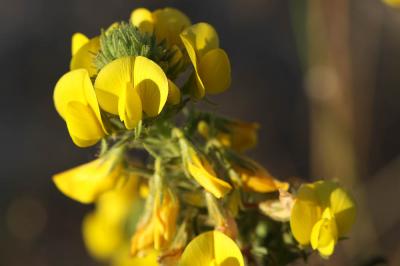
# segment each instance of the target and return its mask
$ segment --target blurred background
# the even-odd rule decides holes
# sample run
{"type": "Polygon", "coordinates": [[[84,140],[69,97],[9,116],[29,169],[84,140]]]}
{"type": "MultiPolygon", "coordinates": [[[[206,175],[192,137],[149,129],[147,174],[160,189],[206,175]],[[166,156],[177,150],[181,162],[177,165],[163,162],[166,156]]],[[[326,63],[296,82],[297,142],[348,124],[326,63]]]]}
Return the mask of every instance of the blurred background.
{"type": "Polygon", "coordinates": [[[338,178],[352,193],[358,204],[358,220],[349,240],[341,242],[336,253],[329,262],[312,257],[309,265],[383,265],[381,257],[385,257],[388,265],[400,265],[400,84],[400,10],[390,6],[379,0],[340,0],[330,1],[308,0],[206,0],[200,1],[178,0],[174,1],[96,0],[0,0],[0,76],[2,95],[0,99],[0,139],[2,144],[0,186],[0,266],[84,266],[99,265],[87,255],[81,237],[81,219],[92,206],[84,206],[67,198],[57,191],[51,180],[51,175],[92,159],[95,150],[76,148],[70,139],[63,120],[57,115],[52,102],[53,88],[59,77],[68,70],[70,55],[70,39],[72,34],[79,31],[93,37],[115,21],[128,20],[131,10],[142,6],[151,9],[168,6],[177,7],[189,16],[193,22],[207,21],[216,27],[221,39],[221,45],[228,53],[232,62],[233,80],[231,91],[212,99],[219,104],[215,110],[229,116],[261,123],[259,147],[251,153],[279,178],[301,177],[307,180],[338,178]]]}

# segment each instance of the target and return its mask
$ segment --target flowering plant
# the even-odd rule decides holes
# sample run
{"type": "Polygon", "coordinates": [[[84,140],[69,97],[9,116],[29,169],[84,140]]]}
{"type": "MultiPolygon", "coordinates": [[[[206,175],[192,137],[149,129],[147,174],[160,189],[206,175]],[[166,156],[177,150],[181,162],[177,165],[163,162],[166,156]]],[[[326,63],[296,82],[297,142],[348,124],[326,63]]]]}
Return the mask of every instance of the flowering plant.
{"type": "Polygon", "coordinates": [[[80,33],[73,34],[70,71],[60,78],[54,89],[54,102],[57,111],[64,120],[72,140],[78,147],[86,147],[101,143],[97,159],[67,171],[54,175],[53,180],[60,191],[71,198],[85,204],[95,203],[96,209],[87,215],[83,222],[83,236],[88,250],[94,258],[115,265],[230,265],[284,265],[300,257],[306,258],[310,249],[317,250],[323,258],[328,258],[334,251],[335,245],[349,230],[355,219],[354,201],[346,191],[333,181],[322,181],[297,187],[276,178],[258,163],[245,155],[246,151],[257,144],[258,124],[234,120],[201,110],[198,105],[208,95],[221,93],[230,87],[231,79],[231,67],[228,55],[220,46],[217,31],[209,24],[204,22],[193,24],[185,14],[173,8],[158,9],[152,12],[142,7],[133,11],[129,22],[115,23],[91,39],[80,33]]]}

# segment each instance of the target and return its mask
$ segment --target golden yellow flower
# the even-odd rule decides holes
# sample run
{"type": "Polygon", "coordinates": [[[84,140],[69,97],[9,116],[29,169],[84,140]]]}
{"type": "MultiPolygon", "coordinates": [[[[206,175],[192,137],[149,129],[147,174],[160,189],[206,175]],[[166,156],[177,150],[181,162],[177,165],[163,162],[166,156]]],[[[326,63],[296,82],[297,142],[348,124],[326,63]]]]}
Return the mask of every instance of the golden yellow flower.
{"type": "Polygon", "coordinates": [[[179,203],[177,198],[169,188],[164,188],[162,195],[160,192],[155,196],[152,213],[149,217],[145,217],[138,226],[131,240],[131,252],[134,256],[139,252],[146,252],[150,250],[155,250],[157,251],[166,249],[175,236],[177,219],[179,208],[179,203]]]}
{"type": "Polygon", "coordinates": [[[285,182],[282,182],[273,177],[267,170],[256,162],[251,160],[247,158],[246,160],[251,163],[251,167],[246,168],[235,165],[234,170],[240,175],[244,189],[261,193],[267,193],[277,191],[280,189],[287,191],[289,187],[289,184],[285,182]]]}
{"type": "Polygon", "coordinates": [[[131,14],[131,23],[135,26],[139,28],[143,32],[150,33],[154,33],[156,37],[159,42],[165,40],[168,46],[172,47],[174,45],[180,45],[181,41],[179,35],[184,29],[191,25],[190,19],[184,14],[180,11],[174,8],[166,7],[168,8],[158,9],[152,12],[144,8],[139,8],[134,10],[131,14]]]}
{"type": "Polygon", "coordinates": [[[114,188],[121,176],[122,165],[121,164],[121,149],[115,149],[95,160],[58,174],[53,176],[53,180],[58,189],[67,196],[82,203],[92,203],[101,195],[105,192],[114,188]]]}
{"type": "Polygon", "coordinates": [[[135,57],[123,57],[115,60],[108,64],[99,72],[95,82],[95,90],[101,108],[109,113],[118,115],[128,129],[134,128],[142,118],[142,110],[149,116],[153,117],[159,114],[162,110],[168,98],[169,88],[168,80],[164,72],[156,63],[149,59],[141,56],[135,57]]]}
{"type": "Polygon", "coordinates": [[[204,158],[193,150],[193,148],[189,148],[189,156],[187,164],[187,169],[191,176],[206,190],[212,194],[217,198],[221,198],[225,196],[232,188],[230,184],[223,180],[217,177],[209,162],[204,158]]]}
{"type": "Polygon", "coordinates": [[[205,93],[216,94],[223,92],[230,86],[231,80],[231,68],[229,59],[225,51],[219,48],[219,38],[214,28],[210,25],[206,23],[198,23],[187,28],[182,32],[180,36],[194,68],[196,82],[192,93],[195,98],[204,98],[205,93]]]}
{"type": "MultiPolygon", "coordinates": [[[[218,132],[216,136],[215,136],[222,145],[229,147],[238,152],[243,152],[256,146],[258,137],[257,132],[259,128],[259,124],[255,123],[250,123],[239,121],[225,121],[227,122],[222,122],[219,129],[217,124],[218,132]]],[[[198,125],[198,131],[205,139],[210,137],[208,124],[204,121],[200,121],[198,125]]]]}
{"type": "Polygon", "coordinates": [[[300,188],[291,213],[290,222],[292,232],[297,241],[302,245],[311,245],[313,249],[317,249],[323,257],[327,257],[331,255],[339,238],[346,235],[354,222],[356,213],[353,199],[337,183],[330,181],[319,181],[314,183],[302,185],[300,188]]]}
{"type": "Polygon", "coordinates": [[[88,71],[90,77],[97,75],[97,70],[94,61],[95,55],[99,52],[100,48],[100,39],[98,36],[90,39],[81,33],[75,33],[72,37],[72,43],[71,47],[72,53],[72,58],[70,64],[70,69],[72,70],[84,68],[88,71]]]}
{"type": "Polygon", "coordinates": [[[210,231],[199,235],[190,242],[185,249],[180,259],[179,266],[244,266],[244,261],[242,253],[236,243],[229,237],[218,231],[210,231]]]}
{"type": "Polygon", "coordinates": [[[69,133],[74,143],[80,147],[85,147],[93,145],[99,141],[107,132],[103,124],[101,115],[95,92],[87,70],[83,69],[77,69],[69,72],[60,78],[55,87],[53,96],[55,107],[59,114],[66,122],[69,133]]]}

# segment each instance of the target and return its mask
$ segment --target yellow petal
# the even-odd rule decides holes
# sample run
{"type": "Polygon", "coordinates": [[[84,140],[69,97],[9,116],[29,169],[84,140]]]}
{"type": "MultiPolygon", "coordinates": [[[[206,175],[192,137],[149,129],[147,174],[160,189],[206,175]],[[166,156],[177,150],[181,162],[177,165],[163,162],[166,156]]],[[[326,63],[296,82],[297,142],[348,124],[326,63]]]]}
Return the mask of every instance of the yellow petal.
{"type": "Polygon", "coordinates": [[[94,201],[103,193],[113,188],[117,184],[121,169],[120,160],[120,150],[107,154],[102,157],[90,162],[71,169],[53,176],[53,180],[59,190],[67,196],[82,203],[90,203],[94,201]]]}
{"type": "Polygon", "coordinates": [[[180,34],[182,42],[184,45],[194,68],[195,82],[197,83],[191,88],[193,89],[192,94],[195,98],[200,99],[204,97],[205,93],[205,89],[204,84],[203,84],[198,72],[198,68],[197,57],[195,49],[189,38],[186,35],[180,34]]]}
{"type": "Polygon", "coordinates": [[[185,29],[181,34],[185,39],[189,41],[191,45],[194,49],[197,55],[200,59],[208,52],[219,47],[219,39],[217,34],[214,28],[210,24],[204,23],[197,23],[185,29]]]}
{"type": "Polygon", "coordinates": [[[180,90],[175,84],[175,83],[168,79],[168,95],[167,102],[170,104],[175,105],[180,103],[181,98],[181,94],[180,90]]]}
{"type": "Polygon", "coordinates": [[[85,147],[90,146],[98,142],[105,134],[103,130],[101,125],[97,119],[96,115],[90,107],[79,102],[72,101],[68,103],[66,110],[65,118],[68,130],[75,144],[80,147],[85,147]]]}
{"type": "Polygon", "coordinates": [[[186,28],[191,25],[190,19],[184,14],[180,11],[174,8],[167,7],[163,9],[159,9],[153,12],[153,16],[155,28],[155,34],[158,41],[166,40],[167,44],[170,46],[179,44],[180,42],[179,34],[186,28]]]}
{"type": "Polygon", "coordinates": [[[333,254],[334,248],[337,242],[338,238],[337,226],[335,221],[329,212],[330,212],[329,208],[324,211],[323,218],[316,223],[313,228],[311,234],[311,245],[313,249],[317,249],[322,256],[327,257],[333,254]]]}
{"type": "Polygon", "coordinates": [[[167,100],[168,94],[168,80],[163,70],[154,62],[146,57],[138,56],[135,61],[135,65],[133,70],[134,74],[134,86],[140,96],[142,104],[143,110],[147,115],[151,116],[155,116],[159,114],[162,110],[167,100]]]}
{"type": "Polygon", "coordinates": [[[142,106],[140,97],[136,90],[131,83],[128,83],[125,89],[122,90],[119,100],[118,106],[120,119],[123,121],[127,129],[131,129],[135,128],[138,123],[142,118],[142,106]]]}
{"type": "Polygon", "coordinates": [[[224,234],[218,231],[211,231],[202,234],[193,239],[187,246],[182,255],[178,266],[203,266],[207,265],[230,266],[244,266],[244,260],[240,250],[236,243],[230,238],[224,234]]]}
{"type": "Polygon", "coordinates": [[[76,33],[72,36],[71,49],[72,56],[76,54],[79,50],[83,46],[89,42],[89,38],[83,34],[81,33],[76,33]]]}
{"type": "Polygon", "coordinates": [[[130,20],[132,24],[133,25],[139,28],[142,32],[150,34],[152,34],[154,29],[154,25],[153,16],[151,12],[148,9],[144,8],[137,8],[131,13],[130,20]]]}
{"type": "Polygon", "coordinates": [[[302,245],[308,245],[310,242],[310,237],[312,229],[321,216],[321,209],[318,203],[318,198],[314,190],[314,187],[309,185],[302,185],[298,191],[298,195],[291,212],[290,223],[291,229],[294,236],[297,241],[302,245]]]}
{"type": "Polygon", "coordinates": [[[221,198],[225,196],[232,188],[230,184],[218,178],[215,173],[212,169],[208,162],[198,157],[195,152],[191,152],[191,161],[188,163],[187,168],[191,176],[205,189],[211,193],[217,198],[221,198]]]}
{"type": "Polygon", "coordinates": [[[99,37],[95,37],[85,44],[78,50],[76,52],[73,56],[70,63],[70,69],[73,70],[83,68],[88,70],[90,76],[93,77],[92,76],[96,75],[97,71],[97,69],[94,63],[95,56],[96,56],[99,51],[100,47],[100,39],[99,37]]]}
{"type": "Polygon", "coordinates": [[[56,109],[60,115],[62,117],[66,120],[68,128],[70,129],[70,134],[74,141],[79,146],[84,147],[89,146],[97,142],[106,132],[101,116],[95,93],[87,70],[83,69],[79,69],[67,73],[57,82],[53,96],[56,109]],[[84,126],[85,123],[89,123],[87,127],[84,126]]]}
{"type": "Polygon", "coordinates": [[[338,228],[339,236],[340,237],[344,236],[349,231],[351,227],[354,223],[356,215],[356,208],[354,200],[351,197],[346,191],[339,187],[338,187],[332,191],[330,195],[330,207],[335,217],[336,223],[338,228]]]}
{"type": "Polygon", "coordinates": [[[100,107],[106,111],[112,114],[118,115],[118,105],[119,97],[124,89],[125,90],[128,83],[133,83],[133,69],[135,61],[135,57],[124,57],[115,60],[103,67],[98,74],[94,85],[96,93],[99,103],[100,107]]]}
{"type": "Polygon", "coordinates": [[[123,231],[124,233],[122,224],[117,224],[109,223],[105,220],[103,216],[99,215],[96,213],[93,213],[86,215],[83,221],[82,228],[83,239],[86,247],[91,255],[96,259],[104,261],[112,258],[116,251],[123,242],[124,238],[123,231]]]}
{"type": "Polygon", "coordinates": [[[217,94],[222,92],[229,88],[231,81],[231,71],[230,62],[228,57],[224,50],[220,49],[214,49],[205,54],[201,59],[198,68],[199,75],[201,79],[207,93],[213,94],[217,94]]]}

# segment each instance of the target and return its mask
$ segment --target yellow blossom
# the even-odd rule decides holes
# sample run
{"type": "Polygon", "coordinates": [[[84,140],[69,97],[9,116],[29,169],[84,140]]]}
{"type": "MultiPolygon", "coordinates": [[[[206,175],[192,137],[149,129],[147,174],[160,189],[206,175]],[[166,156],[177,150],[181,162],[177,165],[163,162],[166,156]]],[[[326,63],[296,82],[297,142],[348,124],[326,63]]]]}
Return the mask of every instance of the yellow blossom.
{"type": "Polygon", "coordinates": [[[234,170],[238,173],[241,178],[243,185],[244,189],[253,191],[261,193],[267,193],[277,191],[281,189],[284,190],[288,190],[289,184],[285,182],[282,182],[273,177],[267,170],[256,162],[249,159],[245,159],[250,162],[252,167],[245,168],[237,165],[234,166],[234,170]]]}
{"type": "Polygon", "coordinates": [[[98,159],[71,169],[53,176],[53,180],[58,189],[67,196],[82,203],[92,203],[103,193],[115,187],[121,175],[122,166],[121,163],[121,149],[115,149],[117,150],[112,150],[98,159]]]}
{"type": "Polygon", "coordinates": [[[168,80],[164,72],[156,63],[149,59],[141,56],[135,57],[123,57],[115,60],[108,64],[99,72],[95,82],[95,90],[101,108],[112,114],[118,115],[128,129],[134,128],[141,119],[143,110],[148,116],[153,117],[159,114],[162,110],[167,100],[169,88],[168,80]]]}
{"type": "MultiPolygon", "coordinates": [[[[221,122],[220,128],[216,136],[216,137],[223,146],[229,147],[238,152],[244,152],[249,149],[253,148],[257,143],[257,132],[260,126],[256,123],[250,123],[239,121],[228,121],[226,122],[221,122]]],[[[198,125],[198,131],[205,139],[210,137],[208,124],[204,121],[200,121],[198,125]]]]}
{"type": "Polygon", "coordinates": [[[219,48],[219,38],[214,28],[210,25],[206,23],[198,23],[187,28],[182,32],[180,36],[194,68],[196,83],[194,87],[193,94],[194,98],[204,98],[205,93],[216,94],[223,92],[230,86],[231,80],[231,68],[229,59],[225,51],[219,48]]]}
{"type": "Polygon", "coordinates": [[[139,28],[143,32],[150,33],[154,33],[156,37],[159,42],[165,40],[168,46],[172,47],[174,45],[180,45],[181,41],[179,35],[184,29],[191,25],[190,19],[184,14],[180,11],[174,8],[166,7],[168,8],[158,9],[153,12],[149,11],[148,9],[142,8],[135,9],[131,14],[131,23],[135,26],[139,28]]]}
{"type": "Polygon", "coordinates": [[[189,150],[189,156],[187,164],[187,169],[191,176],[206,190],[213,194],[217,198],[221,198],[225,196],[232,188],[230,184],[223,180],[218,178],[215,173],[210,164],[207,160],[200,155],[195,152],[191,147],[189,150]]]}
{"type": "Polygon", "coordinates": [[[87,70],[90,76],[91,77],[97,74],[97,70],[94,64],[94,59],[96,55],[100,49],[100,39],[98,36],[90,39],[81,33],[75,33],[72,37],[72,43],[71,47],[72,53],[72,58],[70,64],[70,69],[72,70],[79,69],[83,68],[87,70]]]}
{"type": "Polygon", "coordinates": [[[101,115],[95,92],[87,70],[83,69],[77,69],[69,72],[60,78],[55,87],[53,96],[56,109],[60,115],[66,122],[69,133],[74,143],[80,147],[85,147],[90,146],[96,143],[106,134],[106,130],[103,124],[101,115]]]}
{"type": "Polygon", "coordinates": [[[122,247],[127,241],[125,237],[125,226],[126,220],[132,208],[132,205],[137,198],[137,176],[131,175],[127,178],[120,178],[118,183],[115,188],[102,194],[98,199],[96,203],[96,208],[94,212],[88,214],[84,219],[82,226],[83,237],[86,246],[90,254],[95,258],[99,260],[109,260],[115,255],[116,251],[122,247]]]}
{"type": "Polygon", "coordinates": [[[244,260],[240,250],[236,243],[229,237],[218,231],[210,231],[199,235],[190,242],[185,249],[180,259],[179,266],[244,266],[244,260]]]}
{"type": "Polygon", "coordinates": [[[139,252],[145,252],[151,250],[162,250],[168,247],[175,235],[176,229],[176,222],[179,209],[179,204],[178,200],[171,190],[166,188],[162,193],[157,193],[155,197],[152,212],[150,216],[144,218],[138,226],[131,240],[131,252],[134,256],[139,252]]]}
{"type": "Polygon", "coordinates": [[[337,183],[330,181],[319,181],[314,183],[302,185],[299,190],[298,194],[291,212],[290,223],[292,232],[297,241],[302,245],[311,245],[312,249],[317,249],[322,257],[329,257],[333,252],[338,239],[346,235],[354,222],[355,218],[355,205],[353,199],[337,183]]]}

